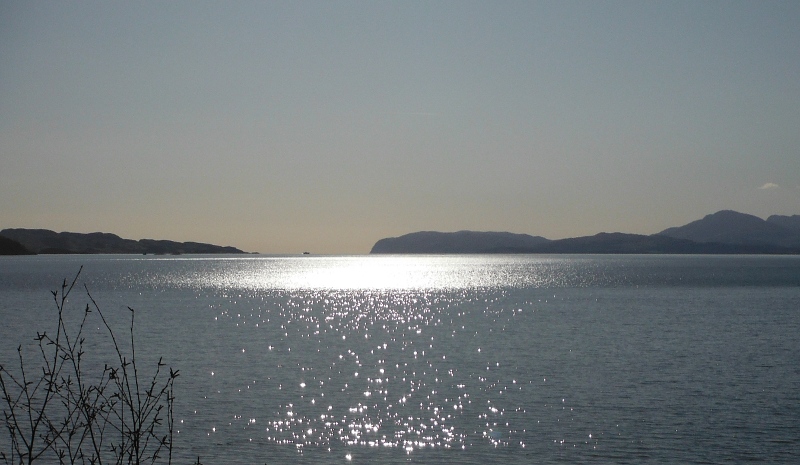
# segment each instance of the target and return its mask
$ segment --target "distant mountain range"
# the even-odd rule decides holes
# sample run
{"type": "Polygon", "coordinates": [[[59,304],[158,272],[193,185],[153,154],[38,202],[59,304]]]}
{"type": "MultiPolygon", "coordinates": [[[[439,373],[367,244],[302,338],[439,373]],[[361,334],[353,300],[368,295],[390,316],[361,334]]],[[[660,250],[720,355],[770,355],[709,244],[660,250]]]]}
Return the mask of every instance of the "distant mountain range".
{"type": "Polygon", "coordinates": [[[37,254],[96,254],[100,253],[119,254],[213,254],[222,253],[239,254],[244,252],[234,247],[227,247],[195,242],[181,242],[147,239],[138,240],[124,239],[114,234],[98,232],[92,233],[55,232],[50,230],[40,229],[5,229],[0,232],[0,255],[37,254]]]}
{"type": "Polygon", "coordinates": [[[682,226],[669,228],[658,234],[664,236],[690,240],[703,243],[711,243],[761,245],[771,245],[796,248],[800,246],[800,215],[788,216],[774,215],[765,220],[755,216],[728,210],[723,210],[682,226]]]}
{"type": "MultiPolygon", "coordinates": [[[[478,232],[472,231],[444,232],[422,231],[376,241],[370,254],[461,254],[502,253],[551,253],[558,254],[581,253],[612,254],[800,254],[800,215],[784,216],[774,214],[765,220],[755,216],[728,210],[723,210],[682,226],[669,228],[654,235],[615,233],[601,233],[591,236],[552,240],[543,237],[505,232],[478,232]]],[[[0,255],[37,254],[212,254],[221,253],[240,254],[244,252],[234,247],[191,242],[146,239],[138,240],[124,239],[114,234],[98,232],[90,233],[55,232],[43,229],[5,229],[0,232],[0,255]]]]}
{"type": "Polygon", "coordinates": [[[600,233],[596,235],[556,240],[551,240],[538,236],[500,232],[485,232],[463,231],[449,233],[425,231],[412,233],[393,238],[385,238],[376,242],[370,254],[417,254],[421,253],[442,254],[495,253],[586,253],[609,254],[800,254],[800,215],[787,216],[773,215],[766,220],[750,215],[728,210],[724,210],[679,227],[673,227],[652,235],[645,235],[618,233],[600,233]]]}

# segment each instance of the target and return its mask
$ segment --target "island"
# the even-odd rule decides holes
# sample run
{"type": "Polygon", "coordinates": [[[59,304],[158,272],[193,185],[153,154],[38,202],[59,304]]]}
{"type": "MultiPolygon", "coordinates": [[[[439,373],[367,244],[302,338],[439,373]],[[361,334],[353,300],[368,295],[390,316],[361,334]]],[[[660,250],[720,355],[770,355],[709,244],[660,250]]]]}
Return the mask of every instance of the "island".
{"type": "Polygon", "coordinates": [[[110,233],[97,232],[89,233],[59,232],[43,229],[10,228],[0,231],[0,253],[10,254],[14,251],[30,254],[164,254],[176,255],[183,254],[243,254],[247,252],[231,246],[224,246],[195,242],[180,242],[165,240],[143,239],[139,240],[125,239],[110,233]]]}
{"type": "Polygon", "coordinates": [[[652,235],[603,232],[589,236],[552,240],[539,236],[501,232],[483,232],[469,231],[447,232],[423,231],[378,240],[371,249],[370,254],[479,254],[502,253],[579,254],[800,254],[800,215],[787,216],[773,215],[766,220],[750,215],[728,210],[723,210],[683,226],[670,228],[652,235]]]}

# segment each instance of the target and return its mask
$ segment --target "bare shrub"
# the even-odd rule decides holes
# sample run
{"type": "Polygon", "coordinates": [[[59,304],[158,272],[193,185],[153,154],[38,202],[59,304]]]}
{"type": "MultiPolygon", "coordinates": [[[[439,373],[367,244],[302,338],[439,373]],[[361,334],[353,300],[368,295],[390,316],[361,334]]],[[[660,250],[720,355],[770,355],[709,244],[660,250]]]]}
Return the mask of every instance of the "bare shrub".
{"type": "Polygon", "coordinates": [[[18,358],[13,368],[4,361],[0,362],[0,386],[3,404],[3,423],[8,433],[7,450],[0,451],[0,460],[9,465],[28,464],[35,462],[69,464],[139,464],[172,463],[174,386],[179,371],[164,372],[164,362],[159,360],[151,377],[141,376],[136,362],[134,336],[134,310],[130,308],[129,346],[126,355],[97,303],[84,285],[88,300],[82,316],[70,325],[66,314],[67,300],[80,275],[82,267],[70,284],[65,278],[59,291],[52,291],[57,313],[57,327],[54,334],[38,333],[35,339],[36,361],[25,360],[21,344],[17,349],[18,358]],[[84,333],[87,325],[95,323],[105,331],[111,342],[111,361],[100,367],[87,362],[86,351],[88,345],[84,333]]]}

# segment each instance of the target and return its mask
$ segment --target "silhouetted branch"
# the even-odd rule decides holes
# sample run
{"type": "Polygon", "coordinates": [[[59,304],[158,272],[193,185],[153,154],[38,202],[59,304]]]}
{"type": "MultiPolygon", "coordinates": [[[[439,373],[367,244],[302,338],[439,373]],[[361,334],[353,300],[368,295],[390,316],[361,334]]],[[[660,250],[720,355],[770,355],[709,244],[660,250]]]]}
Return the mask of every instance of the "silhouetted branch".
{"type": "Polygon", "coordinates": [[[9,465],[30,464],[40,459],[47,463],[134,464],[157,463],[166,449],[166,463],[171,463],[173,440],[173,387],[179,371],[171,369],[166,380],[160,369],[165,365],[160,358],[145,390],[141,388],[135,354],[134,311],[131,307],[130,340],[130,360],[125,357],[112,329],[89,290],[84,286],[89,301],[75,330],[70,333],[65,316],[67,301],[79,278],[82,268],[70,283],[64,278],[60,291],[51,291],[57,310],[57,324],[54,338],[44,331],[35,337],[42,370],[33,378],[27,372],[21,344],[17,350],[19,367],[12,374],[4,363],[0,363],[0,388],[3,406],[3,422],[9,438],[7,451],[0,451],[0,460],[9,465]],[[86,338],[82,335],[92,312],[98,315],[110,339],[116,362],[110,366],[107,362],[95,378],[83,366],[86,338]]]}

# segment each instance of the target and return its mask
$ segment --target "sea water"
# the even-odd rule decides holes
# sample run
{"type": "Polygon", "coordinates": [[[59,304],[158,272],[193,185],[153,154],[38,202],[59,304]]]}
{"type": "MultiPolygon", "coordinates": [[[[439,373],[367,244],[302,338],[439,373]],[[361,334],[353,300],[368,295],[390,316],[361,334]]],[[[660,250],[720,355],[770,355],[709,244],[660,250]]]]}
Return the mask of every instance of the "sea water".
{"type": "MultiPolygon", "coordinates": [[[[181,373],[176,382],[174,463],[237,464],[268,463],[530,463],[562,462],[637,463],[645,461],[693,463],[744,462],[797,463],[800,451],[800,256],[580,256],[498,255],[452,256],[104,256],[0,257],[0,355],[4,364],[14,359],[18,344],[32,346],[37,331],[54,331],[55,309],[51,293],[83,267],[79,277],[118,333],[125,335],[135,308],[136,356],[144,372],[160,358],[181,373]]],[[[67,306],[80,314],[88,300],[85,288],[77,285],[67,306]]]]}

